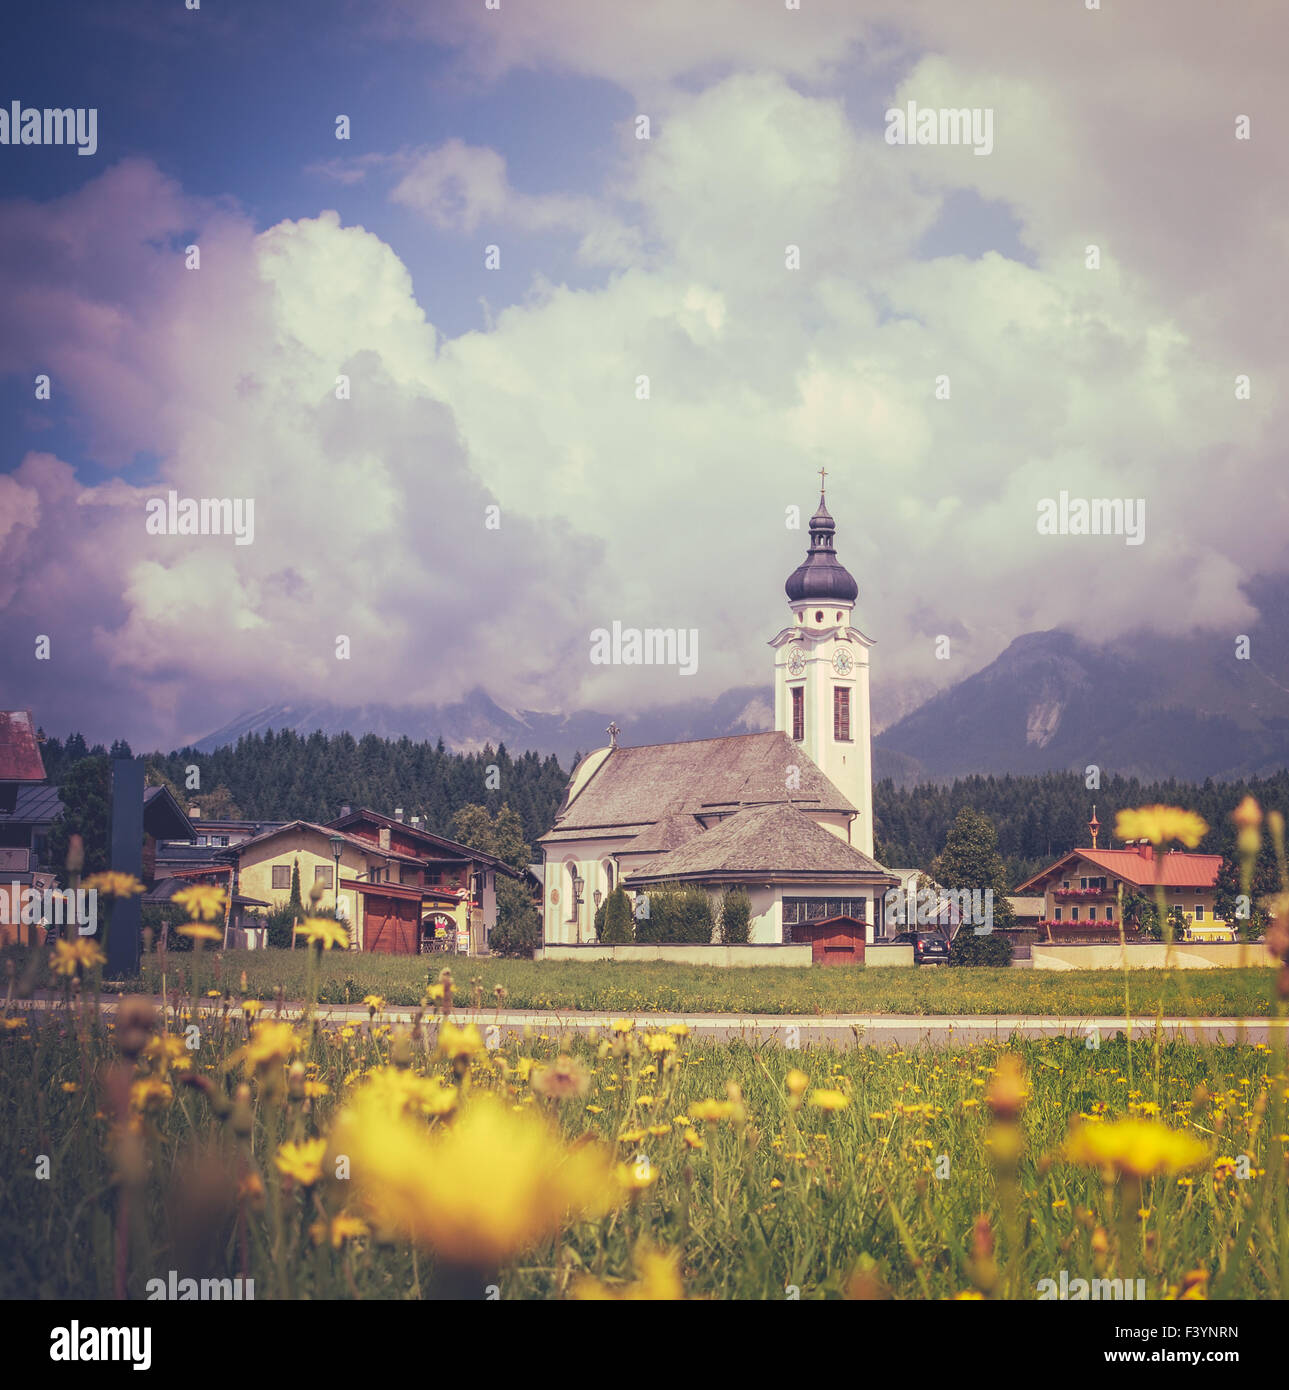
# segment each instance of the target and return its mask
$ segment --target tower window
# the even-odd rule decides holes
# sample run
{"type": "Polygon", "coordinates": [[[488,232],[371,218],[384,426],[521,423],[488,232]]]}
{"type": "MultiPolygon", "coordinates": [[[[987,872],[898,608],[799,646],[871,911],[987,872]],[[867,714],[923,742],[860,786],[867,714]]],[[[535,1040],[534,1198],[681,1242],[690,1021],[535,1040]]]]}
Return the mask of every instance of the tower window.
{"type": "Polygon", "coordinates": [[[836,621],[841,623],[843,616],[842,612],[838,611],[836,614],[836,621]]]}
{"type": "Polygon", "coordinates": [[[816,611],[815,616],[815,623],[822,623],[824,619],[824,615],[822,611],[816,611]]]}
{"type": "Polygon", "coordinates": [[[804,689],[800,686],[791,687],[792,707],[792,737],[794,741],[801,742],[804,738],[804,689]]]}
{"type": "Polygon", "coordinates": [[[851,713],[850,696],[851,692],[849,687],[835,686],[834,691],[834,741],[851,741],[851,713]]]}

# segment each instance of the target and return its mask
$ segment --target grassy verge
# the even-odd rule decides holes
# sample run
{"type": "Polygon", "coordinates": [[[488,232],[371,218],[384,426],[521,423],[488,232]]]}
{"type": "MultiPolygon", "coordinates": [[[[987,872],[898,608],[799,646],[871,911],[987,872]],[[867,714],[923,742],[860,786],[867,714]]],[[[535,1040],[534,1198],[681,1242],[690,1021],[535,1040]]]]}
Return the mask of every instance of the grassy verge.
{"type": "MultiPolygon", "coordinates": [[[[582,963],[452,959],[456,1004],[465,1008],[476,994],[486,1006],[496,1003],[496,987],[505,989],[505,1006],[520,1009],[602,1010],[623,1013],[662,1011],[819,1015],[843,1013],[918,1015],[943,1014],[1124,1015],[1124,975],[1121,971],[1053,972],[1004,969],[927,967],[868,969],[859,968],[703,967],[669,963],[582,963]]],[[[1271,972],[1250,968],[1184,972],[1134,971],[1129,975],[1133,1016],[1151,1018],[1160,1005],[1168,1016],[1193,1012],[1211,1017],[1268,1016],[1271,972]]],[[[352,1003],[376,993],[392,1005],[420,1004],[430,974],[437,978],[443,959],[328,952],[320,960],[318,1000],[323,1003],[352,1003]]],[[[287,1000],[300,1000],[306,993],[305,952],[232,952],[202,961],[202,983],[270,1002],[281,988],[287,1000]]],[[[171,956],[167,986],[187,989],[192,956],[171,956]]],[[[143,987],[156,993],[161,982],[153,963],[145,971],[143,987]]]]}

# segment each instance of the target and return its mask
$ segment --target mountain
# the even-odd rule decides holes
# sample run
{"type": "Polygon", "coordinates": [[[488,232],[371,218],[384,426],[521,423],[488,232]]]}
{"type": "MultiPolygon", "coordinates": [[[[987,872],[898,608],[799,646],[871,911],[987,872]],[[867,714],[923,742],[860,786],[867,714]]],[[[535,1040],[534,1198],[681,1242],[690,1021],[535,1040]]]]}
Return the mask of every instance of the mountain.
{"type": "Polygon", "coordinates": [[[639,745],[761,731],[773,727],[773,690],[752,686],[729,690],[715,698],[649,708],[633,714],[583,710],[568,714],[504,710],[480,687],[468,692],[462,700],[451,704],[408,707],[378,704],[344,707],[325,703],[277,704],[247,713],[202,738],[194,747],[205,753],[235,742],[243,735],[268,729],[290,729],[305,736],[317,730],[329,735],[343,733],[433,741],[441,737],[450,751],[471,752],[504,743],[512,753],[534,750],[544,755],[553,754],[567,767],[575,754],[607,745],[607,725],[616,717],[624,744],[639,745]]]}
{"type": "Polygon", "coordinates": [[[1195,780],[1267,775],[1289,765],[1289,578],[1253,580],[1245,589],[1261,616],[1247,627],[1248,659],[1237,658],[1237,634],[1196,633],[1174,637],[1142,632],[1096,647],[1058,630],[1020,636],[990,665],[938,695],[882,733],[875,742],[875,765],[905,784],[911,780],[943,781],[972,774],[1078,770],[1095,763],[1105,774],[1195,780]]]}
{"type": "MultiPolygon", "coordinates": [[[[1236,633],[1166,636],[1144,631],[1096,647],[1060,630],[1024,634],[987,666],[882,728],[920,688],[875,690],[874,776],[903,786],[976,774],[1085,770],[1088,765],[1142,779],[1227,779],[1272,773],[1289,765],[1289,576],[1250,580],[1245,591],[1260,616],[1247,627],[1248,659],[1236,658],[1236,633]]],[[[575,753],[605,746],[608,722],[616,717],[624,744],[642,745],[760,731],[773,726],[773,693],[769,685],[736,687],[714,698],[650,707],[635,713],[582,710],[567,714],[506,710],[478,687],[454,703],[436,706],[277,704],[246,714],[199,740],[198,751],[209,751],[266,728],[438,740],[454,751],[470,752],[504,743],[511,752],[554,753],[566,767],[575,753]]]]}

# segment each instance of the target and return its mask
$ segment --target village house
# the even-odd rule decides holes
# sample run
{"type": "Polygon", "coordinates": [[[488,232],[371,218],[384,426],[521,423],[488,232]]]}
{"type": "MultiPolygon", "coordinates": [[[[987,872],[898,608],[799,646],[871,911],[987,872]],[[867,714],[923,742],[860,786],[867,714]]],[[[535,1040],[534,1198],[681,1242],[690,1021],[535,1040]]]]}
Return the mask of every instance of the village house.
{"type": "Polygon", "coordinates": [[[1144,893],[1154,903],[1157,886],[1163,886],[1166,912],[1178,908],[1192,919],[1191,936],[1201,939],[1224,940],[1231,938],[1232,926],[1215,914],[1215,889],[1222,856],[1173,850],[1157,857],[1153,846],[1145,842],[1120,849],[1097,848],[1099,825],[1094,810],[1089,826],[1092,846],[1073,849],[1020,885],[1016,894],[1040,896],[1043,906],[1036,925],[1039,940],[1090,941],[1119,937],[1118,898],[1121,884],[1125,895],[1144,893]]]}
{"type": "Polygon", "coordinates": [[[487,949],[488,934],[496,922],[496,874],[519,875],[495,857],[366,808],[355,811],[346,808],[340,817],[326,825],[294,820],[215,852],[215,861],[228,867],[234,892],[278,909],[289,901],[293,869],[299,863],[301,897],[307,912],[311,890],[320,889],[319,907],[334,911],[349,925],[352,949],[411,955],[448,946],[474,955],[487,949]]]}

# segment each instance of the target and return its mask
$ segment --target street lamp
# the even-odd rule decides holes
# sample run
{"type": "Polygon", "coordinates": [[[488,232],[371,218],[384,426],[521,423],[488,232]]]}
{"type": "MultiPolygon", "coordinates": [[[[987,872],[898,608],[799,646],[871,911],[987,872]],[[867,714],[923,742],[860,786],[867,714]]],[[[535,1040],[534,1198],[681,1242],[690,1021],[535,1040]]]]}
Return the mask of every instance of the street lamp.
{"type": "Polygon", "coordinates": [[[339,881],[340,861],[345,842],[344,837],[339,834],[334,834],[329,837],[334,863],[334,882],[335,910],[337,921],[341,921],[340,900],[339,892],[340,886],[339,881]]]}
{"type": "Polygon", "coordinates": [[[584,878],[574,872],[572,879],[573,895],[573,910],[574,918],[577,928],[577,940],[580,944],[581,936],[580,907],[583,901],[584,878]]]}

